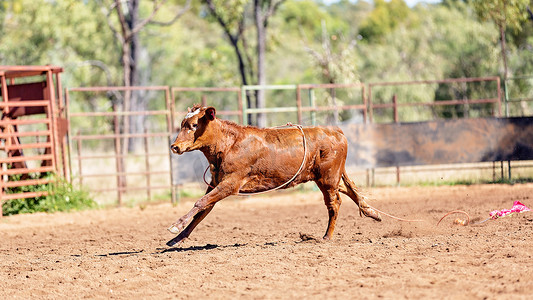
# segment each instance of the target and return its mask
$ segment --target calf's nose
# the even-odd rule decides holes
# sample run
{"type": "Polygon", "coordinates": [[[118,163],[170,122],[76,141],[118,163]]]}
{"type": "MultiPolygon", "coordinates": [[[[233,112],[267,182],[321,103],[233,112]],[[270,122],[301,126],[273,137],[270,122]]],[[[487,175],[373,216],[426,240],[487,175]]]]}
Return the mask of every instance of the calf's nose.
{"type": "Polygon", "coordinates": [[[172,152],[177,153],[179,153],[179,147],[173,144],[172,146],[171,144],[171,148],[170,146],[172,152]]]}

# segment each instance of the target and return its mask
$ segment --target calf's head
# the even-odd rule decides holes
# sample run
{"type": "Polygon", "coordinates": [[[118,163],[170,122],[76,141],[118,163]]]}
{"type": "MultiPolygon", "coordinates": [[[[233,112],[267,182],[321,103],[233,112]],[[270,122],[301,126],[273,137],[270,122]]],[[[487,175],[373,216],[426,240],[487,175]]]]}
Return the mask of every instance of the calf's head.
{"type": "Polygon", "coordinates": [[[206,134],[210,123],[216,119],[216,110],[212,107],[202,107],[196,104],[192,109],[188,109],[188,112],[181,124],[179,133],[174,141],[171,145],[172,152],[179,154],[199,149],[208,145],[209,141],[209,134],[206,134]]]}

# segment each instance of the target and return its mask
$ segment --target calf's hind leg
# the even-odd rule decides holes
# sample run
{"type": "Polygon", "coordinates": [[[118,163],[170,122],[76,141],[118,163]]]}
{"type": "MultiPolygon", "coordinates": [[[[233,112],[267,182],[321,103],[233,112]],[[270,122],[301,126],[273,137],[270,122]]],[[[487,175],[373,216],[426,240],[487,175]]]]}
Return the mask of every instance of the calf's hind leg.
{"type": "Polygon", "coordinates": [[[381,217],[379,213],[374,209],[368,205],[353,182],[349,179],[345,170],[342,174],[342,180],[339,185],[339,191],[344,194],[350,197],[359,207],[360,213],[377,221],[381,221],[381,217]]]}
{"type": "Polygon", "coordinates": [[[325,240],[330,240],[334,231],[334,230],[338,216],[338,212],[341,204],[341,200],[340,196],[338,192],[335,188],[318,185],[320,189],[323,194],[325,204],[328,210],[328,214],[329,216],[327,229],[325,234],[323,238],[325,240]]]}

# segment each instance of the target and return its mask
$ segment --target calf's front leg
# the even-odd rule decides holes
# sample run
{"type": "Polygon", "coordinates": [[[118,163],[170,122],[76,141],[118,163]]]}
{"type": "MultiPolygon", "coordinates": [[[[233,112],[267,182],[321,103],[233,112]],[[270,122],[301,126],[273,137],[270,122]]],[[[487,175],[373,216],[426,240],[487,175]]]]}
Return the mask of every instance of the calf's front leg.
{"type": "Polygon", "coordinates": [[[197,201],[191,210],[168,228],[171,233],[180,234],[166,244],[172,246],[188,237],[193,230],[207,215],[212,209],[217,202],[225,198],[238,192],[240,185],[233,183],[222,183],[220,184],[197,201]],[[191,220],[193,219],[191,223],[185,228],[185,227],[191,220]]]}
{"type": "Polygon", "coordinates": [[[193,217],[193,221],[181,232],[179,232],[178,228],[173,224],[168,230],[173,233],[179,233],[176,237],[166,243],[167,246],[171,247],[189,237],[190,234],[194,229],[207,215],[212,209],[215,206],[211,206],[211,207],[205,209],[205,210],[198,213],[193,217]]]}

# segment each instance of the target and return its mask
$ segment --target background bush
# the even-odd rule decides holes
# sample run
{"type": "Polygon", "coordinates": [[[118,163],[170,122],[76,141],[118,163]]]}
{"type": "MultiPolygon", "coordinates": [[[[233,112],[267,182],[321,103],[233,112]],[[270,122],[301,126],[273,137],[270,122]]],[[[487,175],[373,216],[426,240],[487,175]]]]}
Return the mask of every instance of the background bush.
{"type": "Polygon", "coordinates": [[[26,192],[33,192],[48,191],[48,195],[34,198],[10,200],[2,204],[3,215],[11,215],[23,213],[46,212],[66,211],[77,210],[92,208],[96,208],[97,204],[90,196],[88,192],[82,189],[78,189],[62,178],[55,177],[54,175],[46,175],[50,177],[54,177],[52,183],[32,186],[27,186],[5,189],[6,194],[10,194],[26,192]]]}

